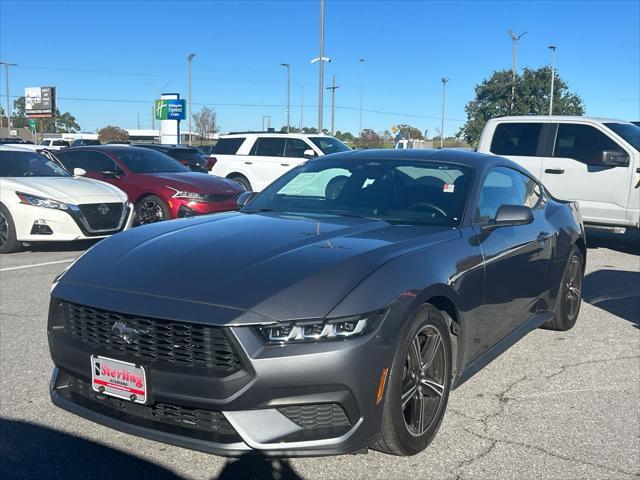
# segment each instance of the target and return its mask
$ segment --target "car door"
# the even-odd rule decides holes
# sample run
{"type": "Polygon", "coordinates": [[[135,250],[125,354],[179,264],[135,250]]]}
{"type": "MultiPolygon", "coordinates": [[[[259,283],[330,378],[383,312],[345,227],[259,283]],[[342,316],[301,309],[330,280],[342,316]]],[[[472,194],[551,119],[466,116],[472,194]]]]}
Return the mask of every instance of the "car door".
{"type": "Polygon", "coordinates": [[[545,218],[545,199],[539,183],[526,175],[507,167],[495,167],[487,173],[482,184],[476,206],[473,227],[484,258],[485,282],[485,303],[471,330],[473,355],[480,355],[538,311],[547,307],[539,302],[549,288],[547,274],[548,265],[553,251],[556,235],[545,218]],[[532,208],[533,220],[530,224],[493,227],[497,212],[502,205],[524,205],[532,208]]]}
{"type": "Polygon", "coordinates": [[[543,159],[543,167],[542,182],[554,197],[564,200],[578,201],[585,221],[591,223],[614,224],[624,224],[626,216],[631,180],[633,176],[632,167],[628,161],[626,165],[615,166],[603,164],[602,155],[604,151],[619,151],[630,157],[629,153],[605,133],[591,125],[571,123],[559,123],[551,156],[543,159]]]}
{"type": "Polygon", "coordinates": [[[252,148],[246,161],[252,162],[250,169],[254,178],[249,180],[255,191],[260,191],[284,173],[283,167],[286,167],[289,162],[284,159],[284,154],[286,142],[286,137],[258,137],[255,144],[252,148]]]}
{"type": "Polygon", "coordinates": [[[108,156],[100,152],[88,150],[80,162],[86,166],[80,167],[85,169],[87,173],[87,177],[106,182],[116,186],[121,189],[126,191],[124,184],[124,173],[114,160],[108,156]]]}
{"type": "Polygon", "coordinates": [[[519,123],[511,122],[505,122],[497,125],[494,131],[490,147],[490,152],[496,155],[500,155],[508,158],[514,161],[532,173],[536,178],[540,179],[542,172],[542,156],[544,147],[546,143],[542,134],[544,123],[524,122],[519,123]]]}

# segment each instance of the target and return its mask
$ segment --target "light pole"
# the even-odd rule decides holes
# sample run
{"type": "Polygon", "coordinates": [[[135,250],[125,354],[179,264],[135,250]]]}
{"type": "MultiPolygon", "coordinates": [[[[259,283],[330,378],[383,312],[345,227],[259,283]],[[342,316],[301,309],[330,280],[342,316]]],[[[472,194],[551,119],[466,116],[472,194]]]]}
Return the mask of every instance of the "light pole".
{"type": "Polygon", "coordinates": [[[324,88],[323,84],[324,66],[324,0],[320,0],[320,29],[319,68],[319,78],[318,101],[318,135],[323,133],[323,93],[324,88]]]}
{"type": "Polygon", "coordinates": [[[290,69],[290,64],[286,63],[281,63],[281,66],[285,67],[287,70],[287,133],[291,132],[290,131],[290,69]]]}
{"type": "Polygon", "coordinates": [[[359,61],[360,65],[360,80],[359,91],[360,89],[359,96],[359,123],[358,136],[360,136],[362,131],[362,120],[363,98],[363,87],[364,65],[365,59],[360,57],[359,61]]]}
{"type": "MultiPolygon", "coordinates": [[[[322,65],[325,63],[331,63],[331,58],[322,56],[324,57],[317,57],[311,60],[310,64],[319,63],[322,65]]],[[[322,128],[323,106],[321,103],[319,106],[318,120],[319,122],[319,129],[322,128]]],[[[322,91],[319,97],[319,101],[323,101],[323,96],[322,91]]],[[[321,80],[320,84],[322,89],[323,82],[321,80]]],[[[322,67],[322,77],[324,70],[322,67]]],[[[322,130],[320,130],[317,132],[322,133],[322,130]]]]}
{"type": "Polygon", "coordinates": [[[304,84],[300,82],[301,94],[301,99],[300,120],[300,133],[302,133],[303,126],[304,112],[304,84]]]}
{"type": "Polygon", "coordinates": [[[528,32],[525,32],[519,35],[514,34],[513,30],[509,30],[509,33],[513,42],[514,48],[513,64],[512,73],[512,87],[510,109],[511,114],[514,106],[515,96],[516,68],[517,70],[517,57],[518,41],[528,32]]]}
{"type": "Polygon", "coordinates": [[[331,90],[332,92],[331,105],[331,131],[332,135],[335,135],[335,122],[334,124],[335,118],[335,90],[340,87],[335,85],[335,75],[333,75],[332,78],[332,85],[328,87],[326,87],[327,90],[331,90]]]}
{"type": "Polygon", "coordinates": [[[444,119],[445,105],[446,83],[450,80],[443,77],[441,80],[442,84],[442,99],[441,118],[440,141],[440,147],[442,150],[444,143],[444,119]]]}
{"type": "Polygon", "coordinates": [[[192,144],[192,61],[196,54],[192,53],[187,57],[188,63],[188,76],[189,76],[188,80],[189,84],[188,88],[189,102],[188,110],[189,118],[189,146],[193,145],[192,144]]]}
{"type": "Polygon", "coordinates": [[[553,115],[553,109],[554,87],[555,72],[556,58],[556,46],[551,44],[548,48],[552,51],[552,58],[551,81],[550,97],[549,106],[549,116],[553,115]]]}
{"type": "Polygon", "coordinates": [[[6,95],[7,109],[6,113],[7,117],[7,123],[8,133],[10,137],[11,121],[11,106],[10,102],[9,83],[9,66],[18,66],[17,64],[5,62],[0,61],[0,65],[4,65],[5,69],[6,91],[6,95]]]}

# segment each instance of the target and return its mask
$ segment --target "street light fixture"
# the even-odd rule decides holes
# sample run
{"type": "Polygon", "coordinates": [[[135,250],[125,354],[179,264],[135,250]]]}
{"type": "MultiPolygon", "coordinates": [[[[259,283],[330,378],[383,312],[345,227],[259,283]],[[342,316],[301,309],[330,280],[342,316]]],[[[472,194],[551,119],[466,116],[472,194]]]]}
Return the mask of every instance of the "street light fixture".
{"type": "Polygon", "coordinates": [[[188,74],[189,76],[188,80],[189,84],[188,88],[189,104],[188,108],[189,118],[189,146],[193,145],[192,144],[192,61],[196,54],[192,53],[187,56],[188,64],[188,74]]]}
{"type": "Polygon", "coordinates": [[[514,48],[514,52],[512,74],[512,87],[510,109],[510,113],[512,113],[514,105],[515,97],[515,84],[516,78],[517,60],[517,56],[518,42],[523,36],[527,34],[527,32],[517,35],[511,30],[509,30],[509,33],[513,42],[514,48]]]}
{"type": "Polygon", "coordinates": [[[287,133],[290,133],[290,73],[291,69],[290,68],[290,64],[286,63],[281,63],[281,66],[285,67],[287,70],[287,133]]]}
{"type": "Polygon", "coordinates": [[[7,109],[6,113],[7,117],[7,126],[9,135],[10,137],[10,130],[12,126],[11,117],[11,106],[10,102],[9,81],[9,66],[14,66],[12,67],[18,66],[17,64],[0,61],[0,65],[4,65],[5,69],[6,89],[6,95],[7,109]]]}
{"type": "Polygon", "coordinates": [[[555,72],[556,58],[556,45],[551,45],[547,47],[552,51],[552,59],[551,82],[550,96],[549,109],[549,116],[553,115],[553,109],[554,87],[555,72]]]}

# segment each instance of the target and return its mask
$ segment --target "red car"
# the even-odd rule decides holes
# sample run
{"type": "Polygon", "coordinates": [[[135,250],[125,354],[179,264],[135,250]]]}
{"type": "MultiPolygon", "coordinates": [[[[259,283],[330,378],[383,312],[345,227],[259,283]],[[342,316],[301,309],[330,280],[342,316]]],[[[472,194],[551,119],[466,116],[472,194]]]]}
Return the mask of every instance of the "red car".
{"type": "Polygon", "coordinates": [[[74,169],[79,168],[84,170],[87,177],[104,181],[116,186],[127,193],[130,201],[135,204],[136,219],[140,225],[175,218],[179,218],[238,209],[236,199],[244,190],[240,185],[233,181],[203,173],[193,172],[172,158],[160,152],[150,149],[124,145],[103,145],[85,147],[71,148],[56,152],[56,156],[69,172],[74,173],[74,169]]]}

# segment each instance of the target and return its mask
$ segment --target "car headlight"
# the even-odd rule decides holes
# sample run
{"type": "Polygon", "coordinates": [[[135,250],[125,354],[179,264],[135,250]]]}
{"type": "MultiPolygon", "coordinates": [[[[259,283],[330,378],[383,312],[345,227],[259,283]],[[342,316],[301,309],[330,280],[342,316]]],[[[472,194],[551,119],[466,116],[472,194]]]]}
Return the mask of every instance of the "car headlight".
{"type": "Polygon", "coordinates": [[[67,210],[69,207],[64,203],[56,200],[40,197],[19,192],[16,192],[16,195],[21,199],[21,203],[25,204],[39,207],[56,209],[63,210],[67,210]]]}
{"type": "Polygon", "coordinates": [[[310,321],[305,320],[258,326],[253,327],[263,338],[267,344],[281,344],[304,343],[346,339],[359,336],[371,330],[381,316],[377,313],[367,316],[350,317],[339,319],[310,321]]]}
{"type": "Polygon", "coordinates": [[[172,196],[172,198],[179,198],[184,199],[195,200],[206,201],[208,194],[192,192],[178,190],[172,187],[167,187],[176,192],[172,196]]]}

